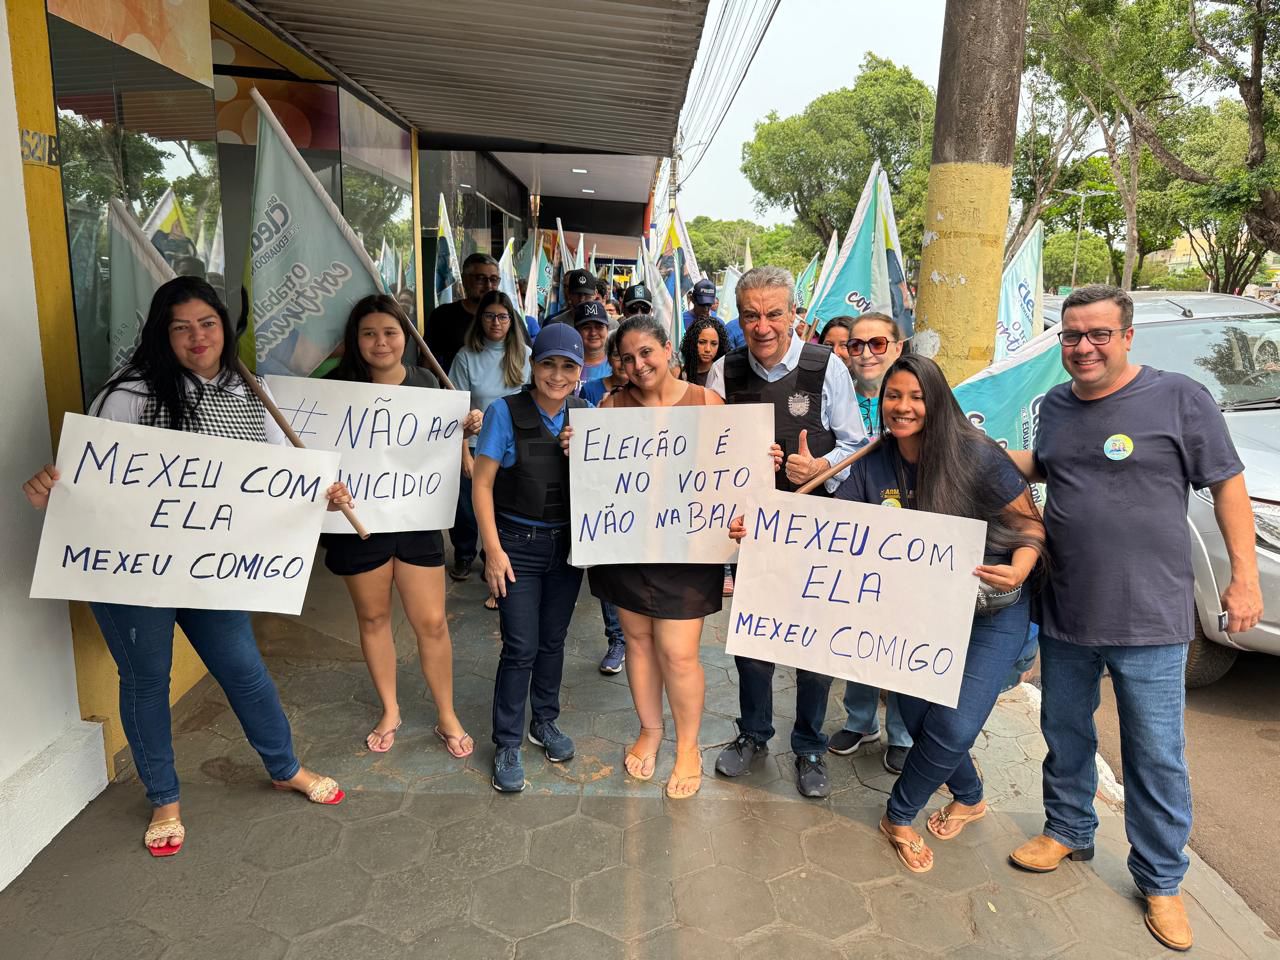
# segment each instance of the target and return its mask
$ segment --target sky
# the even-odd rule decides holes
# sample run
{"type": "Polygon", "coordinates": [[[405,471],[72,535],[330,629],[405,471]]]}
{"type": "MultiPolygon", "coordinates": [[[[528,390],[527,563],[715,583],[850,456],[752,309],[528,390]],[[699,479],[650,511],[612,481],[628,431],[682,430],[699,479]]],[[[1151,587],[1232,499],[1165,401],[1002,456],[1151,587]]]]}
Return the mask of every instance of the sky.
{"type": "MultiPolygon", "coordinates": [[[[794,215],[790,209],[773,208],[758,215],[753,206],[754,192],[740,169],[742,145],[754,137],[754,124],[775,109],[781,117],[801,113],[808,103],[825,92],[852,85],[866,51],[909,67],[918,78],[936,90],[945,0],[782,0],[743,84],[711,146],[678,195],[679,208],[686,222],[699,214],[718,219],[750,219],[767,225],[792,222],[794,215]]],[[[713,0],[708,24],[713,23],[718,5],[735,0],[713,0]]]]}

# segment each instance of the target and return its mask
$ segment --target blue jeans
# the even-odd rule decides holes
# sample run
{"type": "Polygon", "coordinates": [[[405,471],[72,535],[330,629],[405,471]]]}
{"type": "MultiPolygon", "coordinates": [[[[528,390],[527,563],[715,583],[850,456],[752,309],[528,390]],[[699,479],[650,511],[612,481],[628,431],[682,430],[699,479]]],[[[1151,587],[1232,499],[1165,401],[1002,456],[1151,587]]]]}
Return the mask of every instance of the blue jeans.
{"type": "MultiPolygon", "coordinates": [[[[878,713],[879,701],[879,688],[847,680],[843,703],[848,717],[843,729],[850,731],[867,734],[879,731],[878,713]]],[[[901,715],[899,694],[890,691],[887,698],[885,721],[889,745],[910,748],[913,742],[901,715]]]]}
{"type": "Polygon", "coordinates": [[[222,688],[252,747],[258,752],[271,779],[281,781],[291,779],[301,768],[292,747],[291,733],[274,684],[262,661],[247,612],[234,611],[156,608],[94,602],[91,608],[119,670],[121,722],[140,778],[154,807],[179,801],[179,784],[174,765],[169,697],[174,625],[180,626],[209,671],[222,688]]]}
{"type": "Polygon", "coordinates": [[[900,695],[900,710],[914,742],[888,800],[886,818],[894,825],[909,825],[941,784],[947,783],[955,800],[966,805],[976,805],[983,799],[983,786],[969,753],[993,707],[1006,678],[1026,642],[1030,611],[1030,601],[1025,591],[1020,601],[989,616],[974,616],[957,705],[952,708],[907,695],[900,695]]]}
{"type": "MultiPolygon", "coordinates": [[[[735,660],[739,677],[740,716],[737,721],[738,730],[762,744],[771,739],[775,732],[772,721],[774,663],[736,655],[735,660]]],[[[791,749],[796,754],[822,754],[826,752],[828,738],[822,730],[832,677],[797,669],[796,716],[791,737],[791,749]]]]}
{"type": "Polygon", "coordinates": [[[1098,821],[1093,805],[1097,784],[1096,756],[1097,735],[1093,717],[1100,701],[1100,681],[1104,668],[1109,672],[1114,690],[1120,729],[1126,833],[1131,846],[1127,864],[1138,888],[1146,896],[1177,895],[1190,860],[1185,851],[1192,827],[1192,802],[1184,749],[1184,672],[1188,648],[1184,643],[1144,646],[1088,646],[1072,644],[1041,634],[1042,729],[1049,750],[1043,766],[1043,787],[1046,815],[1045,834],[1074,850],[1092,845],[1098,821]]]}
{"type": "Polygon", "coordinates": [[[560,711],[559,696],[564,660],[564,643],[584,572],[568,564],[570,530],[567,525],[548,529],[497,518],[499,540],[517,579],[506,584],[507,596],[498,598],[502,643],[495,683],[492,738],[497,747],[518,747],[522,741],[526,702],[530,702],[533,722],[556,720],[560,711]]]}
{"type": "Polygon", "coordinates": [[[472,502],[472,479],[462,474],[460,480],[457,509],[453,528],[449,531],[449,535],[455,561],[461,559],[469,563],[477,556],[478,530],[472,502]]]}
{"type": "Polygon", "coordinates": [[[626,643],[620,623],[616,607],[607,601],[600,599],[601,612],[604,624],[606,639],[608,643],[626,643]]]}

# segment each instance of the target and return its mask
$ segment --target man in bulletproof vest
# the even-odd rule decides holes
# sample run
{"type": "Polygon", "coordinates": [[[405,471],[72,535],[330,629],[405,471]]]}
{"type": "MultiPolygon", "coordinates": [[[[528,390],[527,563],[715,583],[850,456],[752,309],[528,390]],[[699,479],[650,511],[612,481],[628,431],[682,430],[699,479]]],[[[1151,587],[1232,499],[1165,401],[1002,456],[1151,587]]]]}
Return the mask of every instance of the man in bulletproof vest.
{"type": "MultiPolygon", "coordinates": [[[[774,410],[775,438],[784,453],[784,468],[775,476],[778,490],[792,491],[853,452],[866,441],[849,372],[828,347],[803,343],[795,334],[795,283],[789,271],[767,266],[746,271],[737,285],[737,304],[746,346],[732,351],[713,365],[705,384],[731,403],[772,403],[774,410]]],[[[740,696],[739,736],[718,755],[716,771],[727,777],[749,774],[753,760],[766,753],[772,734],[772,685],[774,663],[736,656],[740,696]]],[[[824,759],[828,740],[822,730],[831,677],[797,669],[795,722],[791,737],[799,792],[806,797],[826,797],[831,792],[824,759]]],[[[848,473],[844,470],[811,493],[828,497],[848,473]]]]}

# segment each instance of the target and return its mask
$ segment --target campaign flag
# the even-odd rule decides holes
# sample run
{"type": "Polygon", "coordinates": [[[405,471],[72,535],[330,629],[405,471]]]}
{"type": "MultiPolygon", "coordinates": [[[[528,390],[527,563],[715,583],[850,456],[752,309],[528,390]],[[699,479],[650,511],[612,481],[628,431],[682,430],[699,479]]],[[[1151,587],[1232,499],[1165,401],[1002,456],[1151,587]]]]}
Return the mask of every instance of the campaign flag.
{"type": "Polygon", "coordinates": [[[997,320],[994,361],[1003,360],[1020,349],[1043,329],[1043,256],[1044,226],[1038,220],[1003,272],[997,320]]]}
{"type": "Polygon", "coordinates": [[[731,265],[725,269],[721,285],[718,292],[719,306],[718,314],[719,318],[726,326],[738,318],[738,312],[736,300],[736,288],[742,273],[731,265]]]}
{"type": "Polygon", "coordinates": [[[797,306],[807,308],[812,299],[817,277],[820,254],[816,253],[809,263],[796,280],[796,292],[797,306]]]}
{"type": "Polygon", "coordinates": [[[753,269],[753,264],[749,237],[746,239],[745,251],[743,264],[744,268],[744,272],[753,269]]]}
{"type": "Polygon", "coordinates": [[[913,337],[914,330],[913,302],[909,288],[905,281],[904,262],[887,175],[882,170],[878,182],[878,203],[880,223],[874,262],[876,266],[873,288],[873,308],[889,312],[901,329],[905,338],[913,337]],[[882,261],[884,273],[880,273],[882,261]]]}
{"type": "Polygon", "coordinates": [[[519,292],[517,276],[515,269],[514,238],[508,240],[502,256],[499,260],[499,290],[510,298],[512,304],[518,308],[521,303],[519,292]]]}
{"type": "Polygon", "coordinates": [[[249,322],[254,333],[254,351],[257,373],[309,376],[341,342],[350,308],[362,297],[383,290],[382,279],[367,252],[289,139],[264,98],[255,89],[250,92],[259,111],[257,157],[252,197],[250,251],[246,272],[249,301],[249,322]]]}
{"type": "Polygon", "coordinates": [[[207,275],[212,274],[225,275],[225,255],[223,217],[220,209],[217,217],[215,229],[210,243],[206,251],[202,256],[205,261],[207,275]]]}
{"type": "Polygon", "coordinates": [[[143,232],[133,215],[119,199],[111,198],[108,210],[110,286],[110,310],[108,328],[109,368],[114,372],[132,357],[152,299],[158,287],[175,276],[173,269],[143,232]]]}
{"type": "Polygon", "coordinates": [[[1048,390],[1069,378],[1062,366],[1056,330],[1049,330],[1030,340],[1011,357],[993,364],[954,388],[953,392],[967,418],[1005,449],[1033,449],[1038,426],[1040,405],[1048,390]]]}
{"type": "Polygon", "coordinates": [[[198,255],[196,244],[197,238],[193,236],[180,204],[173,190],[170,186],[161,196],[141,227],[142,232],[168,260],[184,255],[198,255]]]}
{"type": "Polygon", "coordinates": [[[542,279],[542,267],[547,261],[540,245],[535,242],[537,234],[533,231],[526,245],[529,250],[529,255],[521,275],[526,276],[526,289],[523,301],[517,301],[521,310],[525,317],[538,318],[541,299],[542,279]]]}
{"type": "Polygon", "coordinates": [[[659,271],[651,252],[646,248],[643,252],[644,283],[648,286],[653,300],[653,314],[666,329],[673,344],[678,344],[683,335],[683,326],[682,317],[664,283],[654,280],[660,277],[659,271]]]}
{"type": "Polygon", "coordinates": [[[590,272],[595,276],[597,273],[597,265],[596,260],[597,244],[593,243],[591,251],[586,268],[590,272]]]}
{"type": "Polygon", "coordinates": [[[398,266],[394,249],[388,244],[385,235],[382,240],[381,250],[378,265],[378,271],[385,287],[390,293],[397,289],[398,271],[398,266]]]}
{"type": "Polygon", "coordinates": [[[697,262],[678,210],[674,210],[668,221],[666,233],[657,260],[659,274],[675,303],[683,309],[683,296],[699,279],[697,262]]]}
{"type": "Polygon", "coordinates": [[[838,231],[833,230],[826,252],[823,258],[821,267],[818,273],[809,304],[810,310],[813,304],[817,302],[829,283],[835,263],[837,262],[840,246],[838,238],[838,231]]]}
{"type": "Polygon", "coordinates": [[[515,256],[515,270],[518,276],[525,277],[529,275],[533,259],[537,236],[536,231],[531,230],[525,242],[515,256]]]}
{"type": "Polygon", "coordinates": [[[884,253],[885,247],[882,212],[879,201],[881,173],[878,162],[873,165],[838,257],[824,290],[816,297],[809,318],[819,332],[823,330],[826,321],[841,315],[857,316],[872,309],[890,310],[888,271],[884,253]]]}
{"type": "Polygon", "coordinates": [[[461,272],[444,194],[440,192],[438,208],[437,237],[434,274],[434,301],[437,306],[453,302],[455,298],[455,286],[461,282],[461,272]]]}

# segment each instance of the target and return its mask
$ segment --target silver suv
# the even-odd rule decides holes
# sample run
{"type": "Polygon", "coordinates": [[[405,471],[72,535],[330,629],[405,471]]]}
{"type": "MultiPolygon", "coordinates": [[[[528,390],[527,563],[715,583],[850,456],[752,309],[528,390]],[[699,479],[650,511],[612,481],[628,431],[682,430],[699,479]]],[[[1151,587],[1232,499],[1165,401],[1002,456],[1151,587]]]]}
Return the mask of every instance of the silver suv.
{"type": "MultiPolygon", "coordinates": [[[[1216,524],[1211,495],[1205,490],[1192,491],[1188,512],[1195,576],[1195,598],[1198,620],[1186,667],[1186,686],[1197,687],[1214,682],[1228,671],[1241,649],[1280,655],[1280,307],[1241,297],[1213,293],[1142,291],[1133,293],[1136,331],[1131,352],[1133,362],[1185,374],[1205,385],[1219,403],[1242,462],[1253,509],[1264,615],[1254,629],[1230,636],[1219,626],[1220,596],[1229,581],[1230,567],[1224,542],[1216,524]]],[[[1045,297],[1045,326],[1059,323],[1062,297],[1045,297]]]]}

